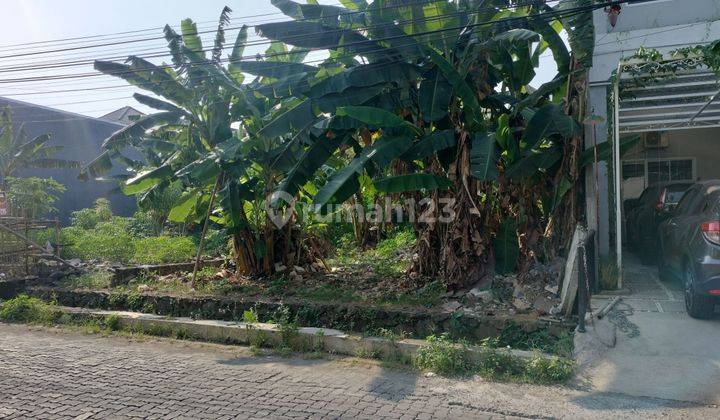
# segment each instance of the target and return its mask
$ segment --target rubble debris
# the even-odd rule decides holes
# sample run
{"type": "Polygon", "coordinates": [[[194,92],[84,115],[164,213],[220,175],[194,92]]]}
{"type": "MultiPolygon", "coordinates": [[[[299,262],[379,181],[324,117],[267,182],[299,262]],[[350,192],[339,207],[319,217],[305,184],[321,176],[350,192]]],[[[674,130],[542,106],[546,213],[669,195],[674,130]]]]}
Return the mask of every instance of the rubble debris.
{"type": "Polygon", "coordinates": [[[459,309],[463,305],[459,302],[455,301],[448,301],[450,302],[445,302],[442,306],[442,308],[444,312],[454,312],[459,309]]]}

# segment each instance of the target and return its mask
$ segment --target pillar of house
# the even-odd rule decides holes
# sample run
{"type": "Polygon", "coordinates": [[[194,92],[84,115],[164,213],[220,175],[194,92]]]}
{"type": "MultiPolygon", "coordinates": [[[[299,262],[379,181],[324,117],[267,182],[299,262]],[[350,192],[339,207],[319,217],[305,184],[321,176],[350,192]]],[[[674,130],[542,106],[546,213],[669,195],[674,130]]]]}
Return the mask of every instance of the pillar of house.
{"type": "MultiPolygon", "coordinates": [[[[608,163],[603,161],[587,167],[585,173],[586,220],[588,228],[597,230],[598,252],[601,257],[608,257],[610,253],[610,225],[608,163]]],[[[587,107],[590,113],[601,118],[594,124],[585,124],[585,149],[593,148],[595,142],[599,144],[606,141],[611,141],[607,132],[607,123],[608,119],[607,110],[607,84],[591,84],[588,93],[588,100],[587,107]]]]}

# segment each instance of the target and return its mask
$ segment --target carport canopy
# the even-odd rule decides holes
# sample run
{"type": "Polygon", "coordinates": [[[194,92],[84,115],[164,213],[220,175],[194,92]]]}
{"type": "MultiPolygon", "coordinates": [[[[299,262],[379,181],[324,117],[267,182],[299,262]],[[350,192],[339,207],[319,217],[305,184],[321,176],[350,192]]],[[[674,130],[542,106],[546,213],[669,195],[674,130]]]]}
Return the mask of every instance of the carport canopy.
{"type": "MultiPolygon", "coordinates": [[[[621,171],[620,136],[636,133],[715,127],[720,127],[720,87],[718,75],[706,67],[700,58],[687,56],[645,62],[634,60],[619,62],[614,85],[613,139],[615,196],[621,198],[621,171]]],[[[622,274],[622,200],[616,198],[616,253],[618,272],[622,274]]]]}
{"type": "Polygon", "coordinates": [[[711,127],[720,127],[720,88],[717,75],[691,58],[683,58],[659,63],[655,62],[643,63],[621,63],[618,80],[619,84],[618,113],[620,134],[711,127]],[[697,67],[693,70],[681,70],[674,74],[658,72],[663,64],[682,68],[697,67]]]}

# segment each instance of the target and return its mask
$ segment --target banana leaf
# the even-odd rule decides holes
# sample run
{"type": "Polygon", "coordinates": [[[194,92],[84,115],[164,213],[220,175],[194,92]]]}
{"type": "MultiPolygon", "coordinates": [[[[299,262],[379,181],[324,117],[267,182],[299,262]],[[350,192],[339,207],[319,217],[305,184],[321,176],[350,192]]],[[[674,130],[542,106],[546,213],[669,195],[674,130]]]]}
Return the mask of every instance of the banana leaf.
{"type": "Polygon", "coordinates": [[[412,191],[424,190],[447,189],[453,186],[452,181],[448,178],[432,174],[420,173],[411,174],[395,176],[374,180],[374,185],[377,190],[386,193],[398,193],[412,191]]]}
{"type": "Polygon", "coordinates": [[[470,154],[470,158],[471,172],[476,179],[483,181],[495,180],[498,177],[496,143],[496,137],[495,133],[487,132],[489,133],[477,133],[474,137],[472,143],[472,148],[470,154]]]}

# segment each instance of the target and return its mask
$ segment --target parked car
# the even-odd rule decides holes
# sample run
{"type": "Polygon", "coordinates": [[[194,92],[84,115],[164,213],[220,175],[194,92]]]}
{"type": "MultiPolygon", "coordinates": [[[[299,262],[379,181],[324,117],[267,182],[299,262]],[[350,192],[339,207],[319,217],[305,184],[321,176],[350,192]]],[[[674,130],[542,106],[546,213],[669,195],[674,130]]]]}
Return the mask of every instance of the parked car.
{"type": "Polygon", "coordinates": [[[695,318],[708,318],[714,311],[714,307],[720,294],[720,179],[695,184],[685,193],[668,220],[662,223],[659,229],[659,242],[658,269],[662,279],[680,278],[684,287],[685,303],[688,314],[695,318]]]}
{"type": "Polygon", "coordinates": [[[643,264],[651,264],[656,256],[657,233],[659,225],[670,216],[676,205],[687,189],[693,186],[692,182],[667,182],[650,185],[637,200],[625,200],[626,232],[630,248],[638,253],[643,264]]]}

